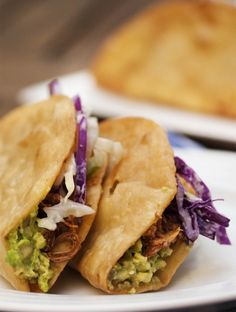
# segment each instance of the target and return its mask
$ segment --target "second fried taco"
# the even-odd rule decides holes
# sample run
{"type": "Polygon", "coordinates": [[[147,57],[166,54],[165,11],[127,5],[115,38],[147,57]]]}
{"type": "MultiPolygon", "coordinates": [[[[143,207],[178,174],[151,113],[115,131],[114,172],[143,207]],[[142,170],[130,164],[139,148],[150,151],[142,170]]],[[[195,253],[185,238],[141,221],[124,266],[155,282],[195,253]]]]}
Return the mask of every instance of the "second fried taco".
{"type": "Polygon", "coordinates": [[[186,165],[180,158],[174,156],[164,131],[155,122],[139,118],[122,118],[103,122],[100,127],[101,136],[120,142],[124,149],[124,155],[122,159],[111,171],[106,177],[103,187],[103,193],[96,218],[91,231],[84,245],[82,256],[74,265],[92,285],[109,293],[136,293],[161,289],[168,284],[176,271],[189,253],[194,242],[200,233],[212,239],[216,239],[223,244],[230,244],[225,229],[229,223],[229,219],[219,214],[214,207],[208,188],[191,168],[186,165]]]}

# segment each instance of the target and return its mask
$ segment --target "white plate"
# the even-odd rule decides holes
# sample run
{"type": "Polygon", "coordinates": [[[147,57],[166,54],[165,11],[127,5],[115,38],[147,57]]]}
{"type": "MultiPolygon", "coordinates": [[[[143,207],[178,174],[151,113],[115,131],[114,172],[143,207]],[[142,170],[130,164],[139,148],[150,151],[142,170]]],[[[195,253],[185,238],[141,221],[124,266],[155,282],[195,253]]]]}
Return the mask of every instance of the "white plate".
{"type": "MultiPolygon", "coordinates": [[[[63,87],[63,93],[69,96],[80,95],[84,104],[91,106],[94,114],[101,117],[105,117],[131,115],[141,116],[153,119],[167,129],[199,137],[207,138],[236,144],[236,121],[217,117],[212,117],[200,114],[187,112],[180,110],[163,106],[152,105],[150,102],[140,102],[136,101],[110,93],[97,87],[94,77],[87,71],[80,71],[80,72],[60,77],[59,79],[63,87]]],[[[47,82],[43,82],[38,84],[30,86],[22,90],[18,95],[18,101],[21,103],[30,103],[47,98],[47,82]]]]}
{"type": "Polygon", "coordinates": [[[48,311],[65,311],[67,312],[74,311],[145,311],[152,310],[159,311],[164,309],[190,307],[204,304],[208,304],[231,300],[236,300],[236,210],[235,206],[236,200],[235,184],[236,170],[236,160],[235,153],[225,152],[216,152],[196,149],[194,150],[180,150],[175,153],[184,158],[190,165],[194,167],[199,174],[207,183],[210,187],[214,198],[224,198],[225,202],[216,202],[217,208],[226,215],[231,218],[231,226],[228,232],[233,246],[222,246],[211,240],[201,237],[199,239],[191,253],[179,270],[168,287],[159,292],[149,293],[137,295],[126,295],[118,296],[106,295],[89,286],[87,282],[81,279],[78,273],[67,270],[58,281],[56,286],[53,290],[53,294],[41,294],[25,293],[12,290],[8,283],[0,279],[0,310],[11,311],[48,311]]]}

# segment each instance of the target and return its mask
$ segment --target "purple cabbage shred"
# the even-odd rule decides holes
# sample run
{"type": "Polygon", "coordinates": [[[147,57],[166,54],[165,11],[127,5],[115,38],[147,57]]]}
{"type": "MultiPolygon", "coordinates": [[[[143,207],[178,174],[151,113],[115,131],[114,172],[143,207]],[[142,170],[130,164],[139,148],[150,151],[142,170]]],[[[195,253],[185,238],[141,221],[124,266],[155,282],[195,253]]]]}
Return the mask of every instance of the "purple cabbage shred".
{"type": "MultiPolygon", "coordinates": [[[[76,165],[75,184],[74,201],[80,203],[85,204],[86,192],[86,161],[87,139],[87,122],[86,117],[82,109],[81,100],[79,96],[75,96],[73,99],[74,105],[76,112],[76,123],[77,131],[76,146],[75,159],[76,165]]],[[[52,95],[61,94],[61,87],[59,82],[56,78],[48,84],[49,94],[52,95]]]]}
{"type": "Polygon", "coordinates": [[[74,195],[74,201],[84,204],[85,204],[86,192],[86,161],[87,139],[87,123],[85,114],[83,112],[80,98],[77,95],[74,99],[74,103],[77,115],[77,137],[75,158],[76,166],[76,172],[75,181],[76,189],[74,195]]]}
{"type": "Polygon", "coordinates": [[[62,94],[61,93],[61,86],[58,80],[57,79],[53,79],[48,85],[49,93],[51,96],[54,95],[62,94]]]}
{"type": "Polygon", "coordinates": [[[187,238],[192,242],[196,240],[200,234],[213,240],[216,239],[221,244],[229,245],[230,241],[225,230],[229,225],[230,220],[218,212],[214,206],[209,189],[203,181],[199,177],[194,170],[187,165],[181,158],[175,156],[175,161],[177,177],[177,192],[176,197],[171,206],[171,209],[175,209],[177,212],[187,238]],[[195,196],[186,191],[179,177],[181,177],[192,186],[197,196],[195,196]]]}

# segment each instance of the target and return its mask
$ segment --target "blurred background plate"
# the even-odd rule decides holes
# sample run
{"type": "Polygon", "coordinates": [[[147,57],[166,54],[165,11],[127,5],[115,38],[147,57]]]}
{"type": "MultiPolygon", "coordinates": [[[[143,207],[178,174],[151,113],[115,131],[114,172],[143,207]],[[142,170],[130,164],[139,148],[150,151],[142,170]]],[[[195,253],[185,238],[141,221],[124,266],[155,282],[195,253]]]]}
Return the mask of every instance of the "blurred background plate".
{"type": "MultiPolygon", "coordinates": [[[[83,103],[86,107],[91,107],[93,114],[102,118],[129,115],[141,116],[153,119],[159,123],[168,130],[170,130],[189,135],[197,138],[210,139],[216,141],[220,141],[231,144],[232,149],[236,147],[236,121],[228,119],[183,111],[177,109],[154,105],[150,102],[144,102],[132,100],[126,97],[119,96],[97,87],[96,82],[93,76],[89,71],[84,70],[75,73],[59,77],[62,87],[63,94],[70,96],[78,94],[81,96],[83,103]]],[[[37,102],[48,97],[47,81],[29,86],[21,90],[16,98],[21,104],[37,102]]]]}

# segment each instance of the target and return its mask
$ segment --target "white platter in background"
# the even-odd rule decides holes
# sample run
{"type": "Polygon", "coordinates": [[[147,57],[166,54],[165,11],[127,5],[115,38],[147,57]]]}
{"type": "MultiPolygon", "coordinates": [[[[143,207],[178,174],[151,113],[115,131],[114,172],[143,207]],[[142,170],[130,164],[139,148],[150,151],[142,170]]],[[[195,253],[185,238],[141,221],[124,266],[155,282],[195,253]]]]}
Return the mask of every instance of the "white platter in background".
{"type": "MultiPolygon", "coordinates": [[[[92,74],[85,70],[75,73],[59,77],[62,87],[63,94],[70,96],[78,94],[81,96],[83,104],[92,108],[93,113],[100,117],[109,117],[129,115],[141,116],[153,119],[166,129],[198,137],[221,141],[236,144],[236,120],[229,119],[188,112],[164,106],[155,105],[148,102],[143,102],[134,100],[111,93],[97,87],[96,82],[92,74]]],[[[17,99],[21,104],[37,102],[48,97],[47,86],[48,81],[46,81],[27,87],[19,92],[17,99]]]]}
{"type": "Polygon", "coordinates": [[[224,202],[216,202],[215,204],[219,211],[231,218],[231,225],[228,232],[232,243],[232,246],[222,246],[204,237],[200,237],[189,256],[178,271],[169,286],[161,291],[151,293],[132,295],[107,295],[93,288],[85,281],[81,279],[78,273],[69,270],[65,271],[57,282],[57,286],[52,289],[53,294],[39,294],[18,292],[12,289],[9,284],[0,277],[0,311],[58,312],[63,311],[69,312],[76,311],[98,312],[135,311],[158,311],[168,309],[174,309],[188,307],[194,307],[205,304],[214,304],[220,302],[231,300],[236,300],[236,210],[235,206],[236,200],[235,184],[236,170],[236,154],[232,152],[223,152],[203,150],[183,150],[176,150],[176,154],[185,159],[188,164],[192,166],[209,186],[212,191],[213,198],[224,198],[224,202]]]}

